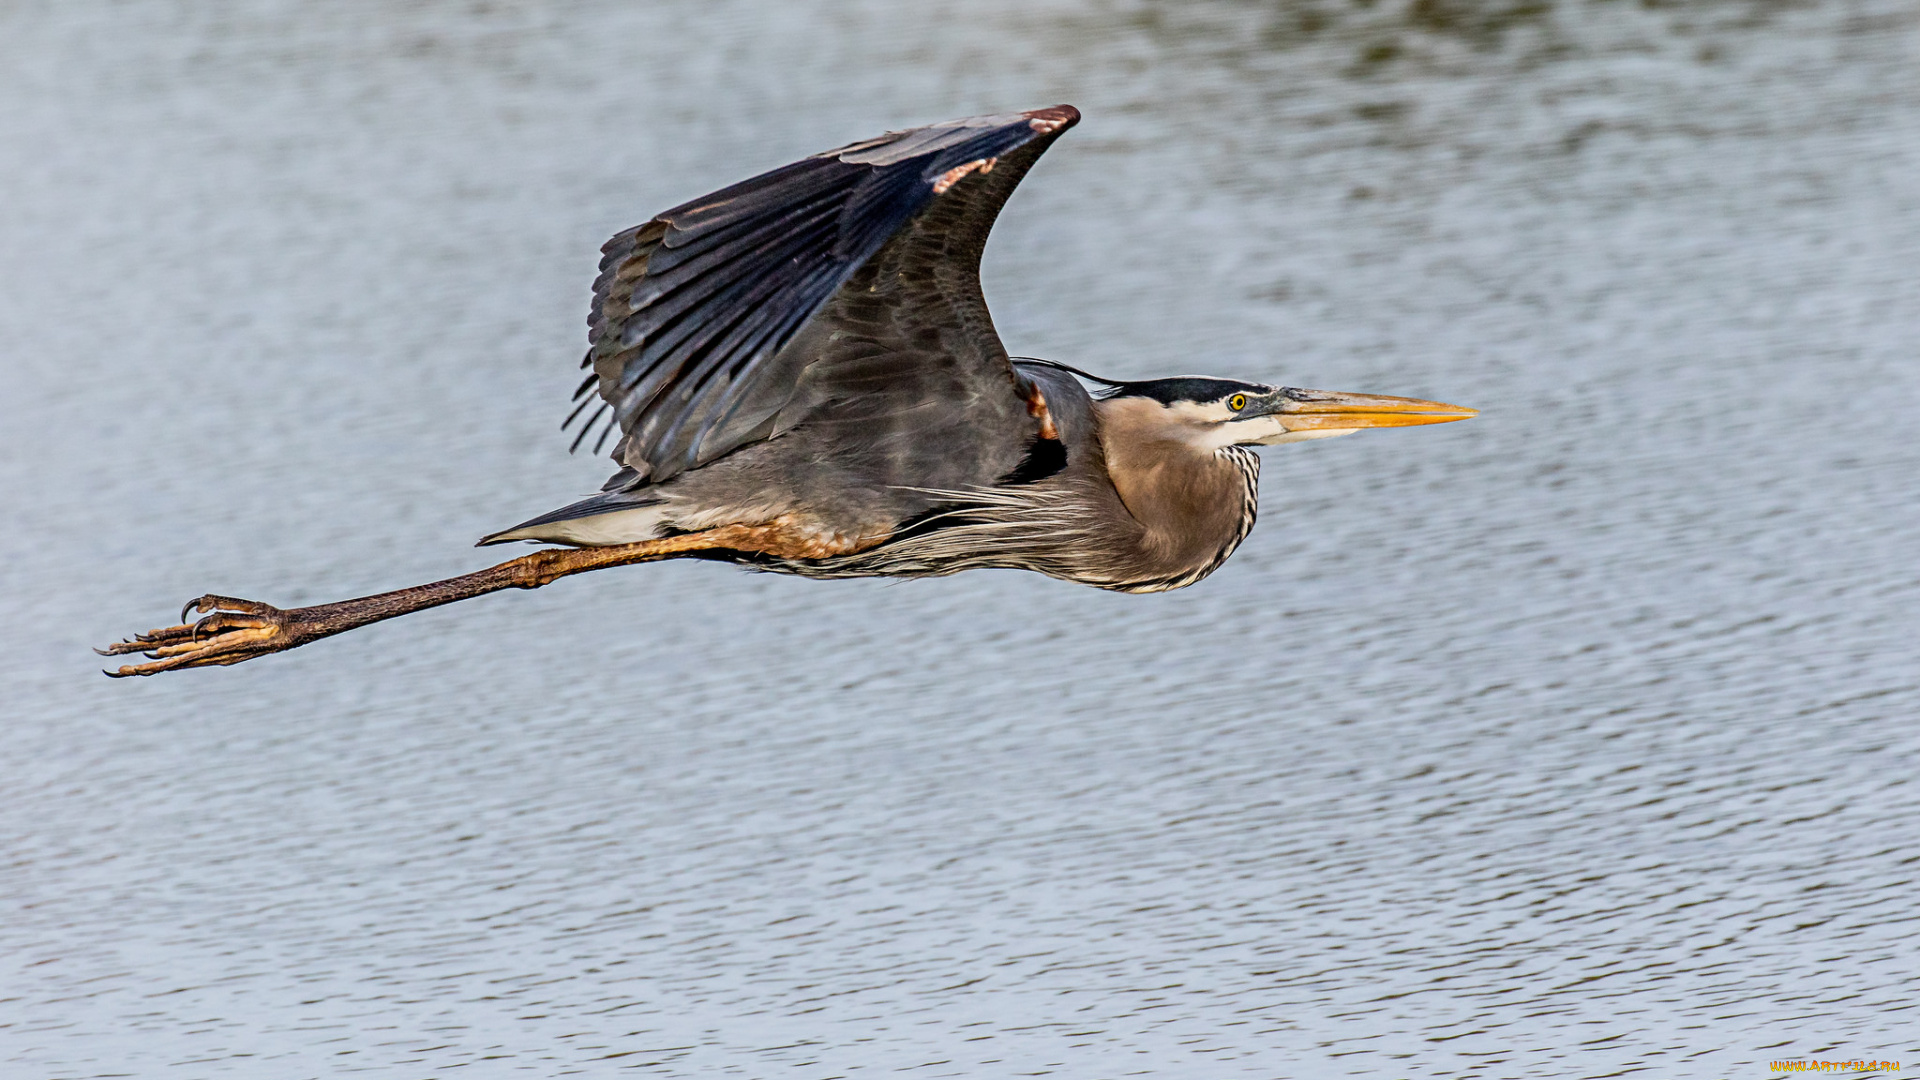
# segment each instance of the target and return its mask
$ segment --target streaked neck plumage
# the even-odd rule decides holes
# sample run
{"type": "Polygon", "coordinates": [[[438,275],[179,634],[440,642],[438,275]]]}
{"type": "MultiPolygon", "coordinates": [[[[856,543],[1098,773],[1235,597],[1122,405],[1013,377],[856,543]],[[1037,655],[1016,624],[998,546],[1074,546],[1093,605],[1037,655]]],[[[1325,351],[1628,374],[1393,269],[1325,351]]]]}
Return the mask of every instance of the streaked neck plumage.
{"type": "Polygon", "coordinates": [[[1247,447],[1210,442],[1206,430],[1179,422],[1168,413],[1177,408],[1143,397],[1119,397],[1094,403],[1108,475],[1127,510],[1142,527],[1141,552],[1157,573],[1147,577],[1162,588],[1175,588],[1194,582],[1219,566],[1251,531],[1256,514],[1259,456],[1247,447]]]}

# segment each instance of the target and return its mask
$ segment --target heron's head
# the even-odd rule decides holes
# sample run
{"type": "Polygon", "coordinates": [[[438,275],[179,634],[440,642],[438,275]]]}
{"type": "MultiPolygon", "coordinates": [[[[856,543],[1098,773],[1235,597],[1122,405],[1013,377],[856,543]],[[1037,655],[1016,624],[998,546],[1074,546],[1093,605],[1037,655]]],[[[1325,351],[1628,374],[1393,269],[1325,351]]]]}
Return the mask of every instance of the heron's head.
{"type": "Polygon", "coordinates": [[[1111,384],[1102,395],[1107,401],[1145,415],[1138,418],[1188,442],[1215,449],[1233,445],[1268,445],[1346,435],[1365,428],[1409,426],[1450,422],[1478,415],[1474,409],[1418,399],[1279,387],[1208,377],[1181,377],[1111,384]]]}

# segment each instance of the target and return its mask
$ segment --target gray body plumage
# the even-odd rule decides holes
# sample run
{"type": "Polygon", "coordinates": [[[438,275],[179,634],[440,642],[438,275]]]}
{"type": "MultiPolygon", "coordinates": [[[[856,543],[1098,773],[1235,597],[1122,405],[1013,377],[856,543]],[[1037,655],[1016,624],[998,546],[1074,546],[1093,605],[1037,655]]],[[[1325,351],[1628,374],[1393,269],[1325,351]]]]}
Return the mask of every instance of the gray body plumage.
{"type": "Polygon", "coordinates": [[[579,432],[583,440],[603,413],[620,469],[600,494],[485,538],[601,546],[650,541],[731,526],[761,527],[778,540],[750,550],[729,544],[697,553],[810,577],[942,575],[982,567],[1016,567],[1119,591],[1156,591],[1189,585],[1219,567],[1254,525],[1259,458],[1247,445],[1345,433],[1293,431],[1269,421],[1314,393],[1200,377],[1117,384],[1043,361],[1012,361],[996,333],[979,286],[980,255],[999,209],[1048,145],[1079,118],[1068,105],[1031,112],[954,121],[864,141],[785,166],[669,211],[608,241],[595,287],[585,383],[602,402],[579,432]]]}
{"type": "Polygon", "coordinates": [[[886,542],[860,552],[819,560],[781,560],[767,567],[811,577],[934,576],[982,568],[1025,569],[1094,586],[1128,592],[1151,592],[1182,587],[1200,580],[1223,563],[1253,527],[1257,505],[1258,455],[1245,447],[1229,446],[1210,455],[1181,454],[1182,467],[1153,477],[1132,494],[1138,507],[1130,507],[1111,477],[1101,421],[1114,419],[1110,403],[1095,401],[1073,376],[1055,367],[1016,362],[1016,372],[1041,387],[1058,435],[1060,459],[1059,469],[1035,480],[996,478],[999,482],[947,489],[918,489],[929,508],[886,542]]]}

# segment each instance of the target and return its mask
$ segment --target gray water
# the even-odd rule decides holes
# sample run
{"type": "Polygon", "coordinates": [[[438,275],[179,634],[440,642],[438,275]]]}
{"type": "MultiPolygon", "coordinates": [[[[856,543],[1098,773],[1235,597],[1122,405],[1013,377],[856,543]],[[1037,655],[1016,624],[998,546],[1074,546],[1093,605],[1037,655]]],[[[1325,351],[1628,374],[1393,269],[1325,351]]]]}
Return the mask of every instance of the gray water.
{"type": "Polygon", "coordinates": [[[22,3],[0,7],[0,567],[5,740],[0,743],[0,1074],[9,1077],[844,1076],[1760,1076],[1779,1058],[1919,1060],[1920,367],[1920,14],[1911,3],[1603,2],[716,4],[257,3],[22,3]],[[795,581],[694,562],[629,568],[417,615],[240,667],[113,683],[86,648],[158,624],[206,589],[299,605],[392,588],[487,565],[472,539],[597,488],[609,464],[565,453],[564,416],[600,240],[658,210],[754,172],[894,126],[1065,101],[1087,113],[1014,198],[987,256],[986,288],[1009,347],[1127,378],[1194,371],[1473,404],[1477,421],[1268,450],[1260,527],[1222,572],[1180,594],[1121,597],[1009,571],[909,583],[795,581]]]}

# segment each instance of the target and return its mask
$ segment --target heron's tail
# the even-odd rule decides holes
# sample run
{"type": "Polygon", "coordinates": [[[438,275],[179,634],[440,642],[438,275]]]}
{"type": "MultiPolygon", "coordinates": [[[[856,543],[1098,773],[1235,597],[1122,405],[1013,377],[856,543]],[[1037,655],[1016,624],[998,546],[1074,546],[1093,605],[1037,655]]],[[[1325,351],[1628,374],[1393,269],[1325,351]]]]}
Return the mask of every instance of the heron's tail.
{"type": "Polygon", "coordinates": [[[521,540],[588,546],[608,546],[654,539],[663,500],[653,493],[616,490],[607,491],[546,513],[502,531],[482,537],[475,546],[484,546],[521,540]]]}

